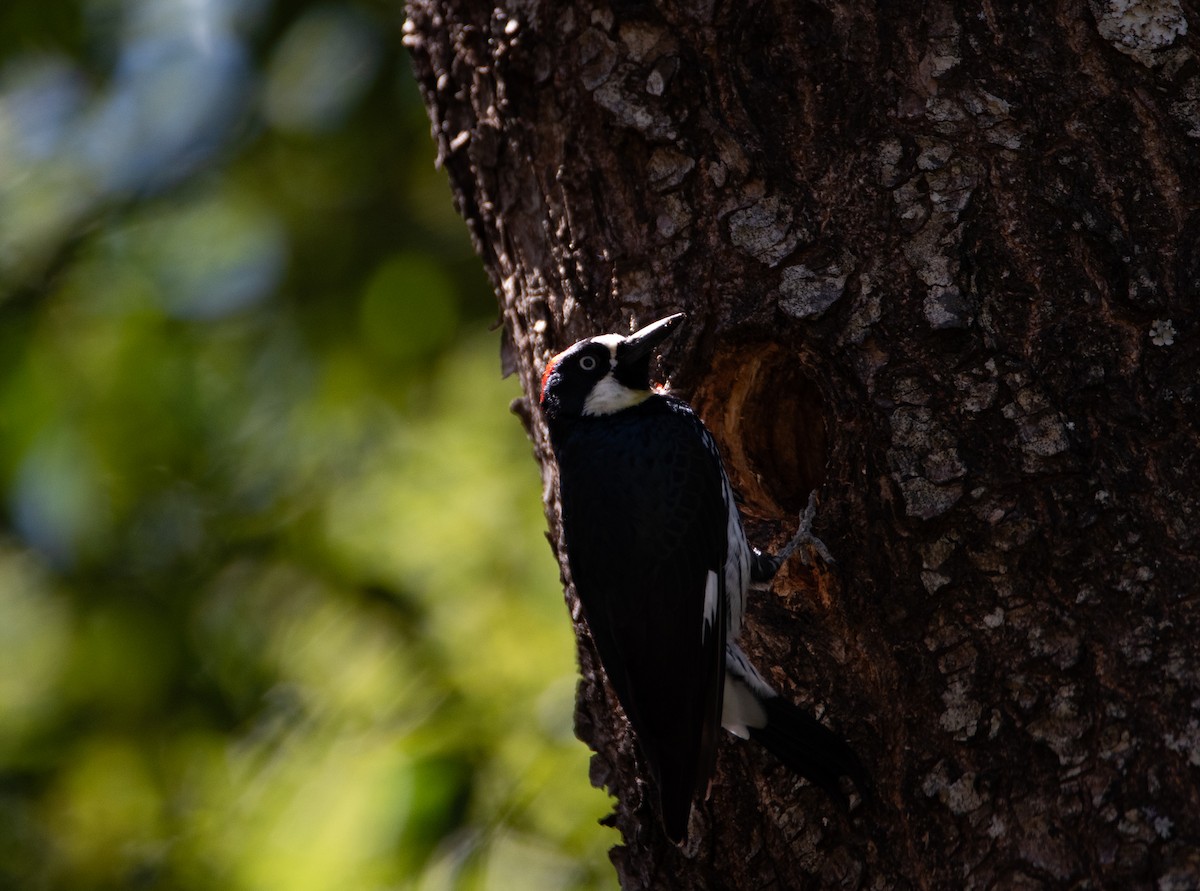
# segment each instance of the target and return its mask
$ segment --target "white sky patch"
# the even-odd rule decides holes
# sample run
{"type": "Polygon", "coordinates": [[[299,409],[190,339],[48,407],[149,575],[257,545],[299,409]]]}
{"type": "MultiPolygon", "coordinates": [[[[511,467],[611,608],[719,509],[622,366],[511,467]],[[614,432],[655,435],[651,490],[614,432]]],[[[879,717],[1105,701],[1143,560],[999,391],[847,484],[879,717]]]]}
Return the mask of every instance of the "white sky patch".
{"type": "Polygon", "coordinates": [[[189,24],[189,31],[199,50],[205,53],[212,53],[214,44],[214,32],[212,18],[212,14],[208,0],[184,0],[183,5],[189,24]]]}

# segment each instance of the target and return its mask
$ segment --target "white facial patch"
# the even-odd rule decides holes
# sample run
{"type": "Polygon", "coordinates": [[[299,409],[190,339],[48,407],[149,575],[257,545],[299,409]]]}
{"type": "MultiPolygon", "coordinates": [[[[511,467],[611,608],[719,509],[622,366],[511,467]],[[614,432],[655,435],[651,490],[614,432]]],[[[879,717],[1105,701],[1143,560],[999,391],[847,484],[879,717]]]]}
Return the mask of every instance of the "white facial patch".
{"type": "Polygon", "coordinates": [[[619,344],[623,342],[626,338],[617,334],[607,334],[595,336],[591,338],[591,342],[598,343],[607,347],[615,364],[616,349],[619,344]]]}
{"type": "Polygon", "coordinates": [[[617,347],[626,339],[620,335],[608,334],[591,338],[592,342],[600,344],[608,348],[610,356],[610,372],[596,384],[586,398],[583,407],[583,414],[590,416],[608,415],[639,404],[652,394],[648,391],[634,390],[620,383],[613,374],[617,364],[617,347]]]}
{"type": "Polygon", "coordinates": [[[627,408],[640,404],[652,395],[648,390],[634,390],[620,383],[611,371],[595,385],[584,401],[583,414],[587,416],[598,416],[612,414],[627,408]]]}

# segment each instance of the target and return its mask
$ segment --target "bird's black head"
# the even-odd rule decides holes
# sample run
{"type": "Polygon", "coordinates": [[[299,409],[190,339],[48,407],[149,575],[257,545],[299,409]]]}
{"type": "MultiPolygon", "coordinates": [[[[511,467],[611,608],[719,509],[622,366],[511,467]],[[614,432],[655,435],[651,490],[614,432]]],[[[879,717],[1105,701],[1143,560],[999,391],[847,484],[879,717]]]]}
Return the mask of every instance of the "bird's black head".
{"type": "Polygon", "coordinates": [[[550,360],[544,371],[540,400],[544,413],[551,422],[581,417],[612,414],[640,403],[650,396],[649,365],[652,352],[685,317],[681,312],[653,323],[628,336],[609,334],[580,341],[550,360]]]}

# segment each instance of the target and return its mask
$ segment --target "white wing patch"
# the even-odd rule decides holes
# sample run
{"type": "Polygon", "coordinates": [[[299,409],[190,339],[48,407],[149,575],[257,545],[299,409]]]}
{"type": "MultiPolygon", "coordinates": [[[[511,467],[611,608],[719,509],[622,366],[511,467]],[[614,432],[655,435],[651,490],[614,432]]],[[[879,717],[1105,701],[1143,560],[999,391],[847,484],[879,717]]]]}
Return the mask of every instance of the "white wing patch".
{"type": "Polygon", "coordinates": [[[724,681],[724,693],[722,709],[722,726],[731,733],[743,739],[749,739],[749,729],[766,727],[767,721],[766,712],[759,699],[748,686],[727,674],[724,681]]]}
{"type": "Polygon", "coordinates": [[[751,551],[746,540],[734,494],[723,466],[719,448],[708,430],[704,428],[703,435],[705,444],[721,471],[722,481],[722,497],[726,508],[727,520],[726,532],[728,547],[725,563],[725,579],[728,608],[727,637],[731,640],[736,639],[740,632],[750,578],[751,551]]]}
{"type": "Polygon", "coordinates": [[[715,571],[709,570],[706,577],[704,608],[704,630],[705,634],[709,633],[716,622],[719,603],[719,578],[715,571]]]}
{"type": "Polygon", "coordinates": [[[722,714],[722,726],[731,733],[744,739],[749,738],[749,729],[766,727],[768,718],[762,702],[777,695],[776,691],[764,680],[738,645],[731,640],[727,642],[725,654],[726,668],[722,714]]]}

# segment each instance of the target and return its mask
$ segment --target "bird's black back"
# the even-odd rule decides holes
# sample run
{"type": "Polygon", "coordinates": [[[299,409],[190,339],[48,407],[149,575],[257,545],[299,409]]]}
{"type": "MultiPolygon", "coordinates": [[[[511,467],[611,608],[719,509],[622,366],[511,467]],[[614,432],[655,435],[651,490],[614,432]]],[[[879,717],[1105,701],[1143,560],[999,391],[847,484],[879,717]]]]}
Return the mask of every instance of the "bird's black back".
{"type": "Polygon", "coordinates": [[[720,722],[727,609],[724,566],[727,547],[728,508],[722,496],[723,471],[713,441],[694,412],[682,401],[656,393],[640,404],[612,414],[552,424],[551,434],[558,461],[566,549],[575,586],[593,639],[610,682],[630,720],[659,789],[666,831],[677,841],[685,836],[692,799],[710,780],[720,722]],[[705,592],[709,572],[715,573],[717,600],[712,621],[705,623],[705,592]]]}

